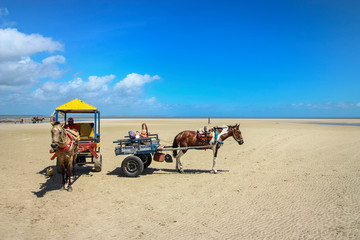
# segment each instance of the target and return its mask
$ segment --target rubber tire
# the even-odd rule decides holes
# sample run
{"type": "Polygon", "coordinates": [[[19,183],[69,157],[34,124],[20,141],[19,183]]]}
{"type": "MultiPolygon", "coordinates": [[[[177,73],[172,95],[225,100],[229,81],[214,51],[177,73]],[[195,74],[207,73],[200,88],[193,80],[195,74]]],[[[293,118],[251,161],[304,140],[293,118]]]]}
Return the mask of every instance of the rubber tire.
{"type": "Polygon", "coordinates": [[[123,173],[128,177],[136,177],[140,175],[143,171],[144,170],[144,166],[143,162],[139,157],[135,156],[131,155],[133,156],[129,156],[124,159],[121,166],[123,173]]]}
{"type": "Polygon", "coordinates": [[[94,170],[97,172],[101,172],[102,168],[102,156],[100,153],[99,158],[94,158],[94,170]]]}
{"type": "Polygon", "coordinates": [[[144,169],[148,168],[150,165],[152,161],[152,157],[151,154],[147,153],[149,154],[136,154],[135,156],[139,157],[142,161],[144,165],[144,169]]]}

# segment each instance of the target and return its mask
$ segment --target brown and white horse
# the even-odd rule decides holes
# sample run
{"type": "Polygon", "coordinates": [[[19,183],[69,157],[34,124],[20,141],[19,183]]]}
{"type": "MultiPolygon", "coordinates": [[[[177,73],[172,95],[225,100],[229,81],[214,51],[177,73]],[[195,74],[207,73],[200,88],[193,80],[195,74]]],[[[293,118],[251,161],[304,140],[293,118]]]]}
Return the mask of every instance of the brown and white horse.
{"type": "MultiPolygon", "coordinates": [[[[241,132],[239,128],[239,124],[234,125],[228,125],[224,127],[215,127],[210,130],[212,135],[211,141],[207,142],[203,140],[198,137],[198,133],[195,131],[185,131],[181,132],[175,136],[173,143],[173,148],[182,147],[205,146],[207,146],[213,150],[213,164],[211,172],[216,173],[218,172],[215,168],[217,157],[218,150],[222,145],[224,140],[231,136],[234,138],[239,145],[242,145],[244,142],[241,132]]],[[[179,152],[176,150],[173,151],[173,156],[176,157],[176,170],[181,173],[184,172],[181,160],[181,157],[187,152],[186,148],[185,150],[180,150],[179,152]]]]}
{"type": "Polygon", "coordinates": [[[74,180],[76,177],[75,171],[76,157],[78,156],[73,154],[77,152],[78,146],[77,142],[74,141],[74,137],[67,131],[63,128],[63,124],[58,123],[60,122],[55,122],[51,130],[52,138],[52,142],[51,146],[54,151],[56,151],[57,155],[58,163],[61,171],[62,177],[62,185],[61,190],[65,190],[65,180],[69,181],[68,182],[68,191],[70,192],[72,191],[71,170],[73,167],[73,172],[74,180]],[[65,177],[65,172],[66,174],[66,180],[65,177]]]}

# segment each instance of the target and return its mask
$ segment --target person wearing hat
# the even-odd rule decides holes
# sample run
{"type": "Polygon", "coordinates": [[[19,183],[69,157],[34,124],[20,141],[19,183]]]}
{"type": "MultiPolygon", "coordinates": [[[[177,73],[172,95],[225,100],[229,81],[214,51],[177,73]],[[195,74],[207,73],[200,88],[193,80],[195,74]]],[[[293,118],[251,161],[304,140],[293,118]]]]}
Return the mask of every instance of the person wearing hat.
{"type": "Polygon", "coordinates": [[[64,125],[64,129],[68,129],[75,130],[79,131],[78,125],[76,124],[74,124],[74,120],[71,116],[68,120],[68,124],[64,125]]]}

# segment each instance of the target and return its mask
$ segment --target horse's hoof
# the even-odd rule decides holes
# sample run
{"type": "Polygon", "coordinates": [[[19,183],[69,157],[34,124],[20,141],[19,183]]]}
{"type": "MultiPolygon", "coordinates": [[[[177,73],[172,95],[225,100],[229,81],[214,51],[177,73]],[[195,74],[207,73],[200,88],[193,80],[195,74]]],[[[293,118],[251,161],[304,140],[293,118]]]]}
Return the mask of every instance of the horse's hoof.
{"type": "Polygon", "coordinates": [[[216,174],[218,173],[217,170],[211,170],[211,173],[216,174]]]}
{"type": "Polygon", "coordinates": [[[70,192],[72,192],[72,188],[73,187],[69,186],[67,191],[70,192]]]}
{"type": "Polygon", "coordinates": [[[60,191],[66,190],[65,189],[63,185],[60,189],[60,191]]]}

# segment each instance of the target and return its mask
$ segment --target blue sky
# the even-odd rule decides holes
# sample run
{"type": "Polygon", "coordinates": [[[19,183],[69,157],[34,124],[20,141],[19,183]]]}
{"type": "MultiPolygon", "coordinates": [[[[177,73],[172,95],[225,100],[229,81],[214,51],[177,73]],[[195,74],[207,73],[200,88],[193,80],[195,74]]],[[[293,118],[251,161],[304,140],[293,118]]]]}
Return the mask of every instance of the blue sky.
{"type": "Polygon", "coordinates": [[[303,0],[271,1],[69,1],[33,1],[1,0],[0,5],[0,114],[51,114],[55,107],[73,99],[78,98],[99,108],[103,115],[132,116],[202,116],[239,117],[360,117],[360,1],[303,0]]]}

